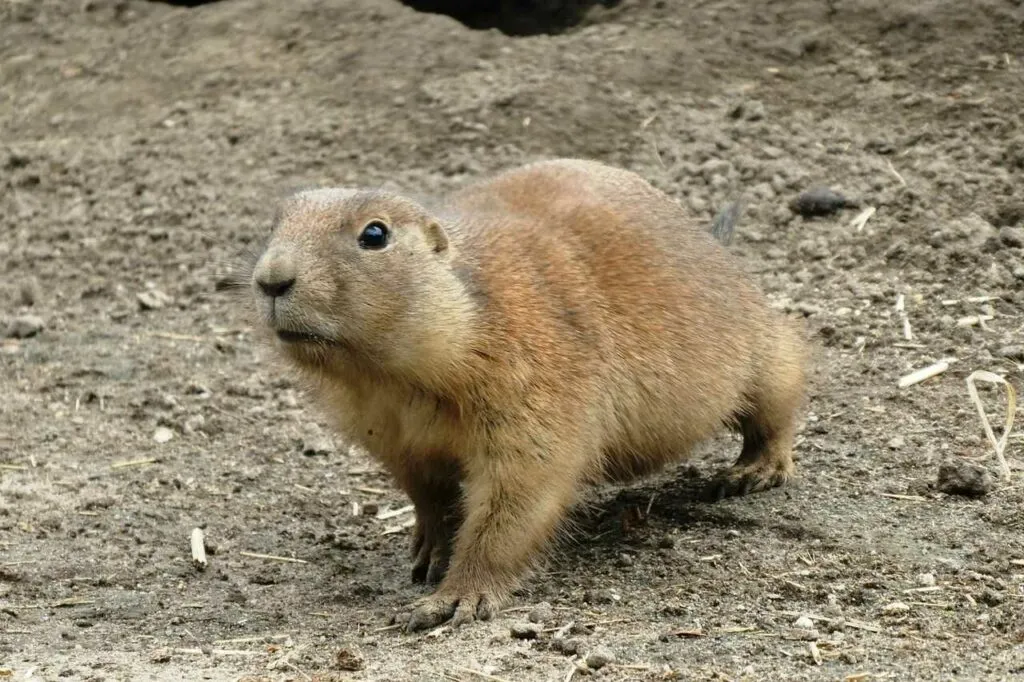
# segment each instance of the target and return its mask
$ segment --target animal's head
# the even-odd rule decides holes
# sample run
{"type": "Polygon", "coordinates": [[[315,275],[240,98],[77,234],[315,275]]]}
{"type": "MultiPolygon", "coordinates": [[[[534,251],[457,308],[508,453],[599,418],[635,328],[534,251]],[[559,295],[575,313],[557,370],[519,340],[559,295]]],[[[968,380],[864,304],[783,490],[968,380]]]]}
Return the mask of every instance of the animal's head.
{"type": "Polygon", "coordinates": [[[368,368],[427,376],[442,374],[465,348],[473,318],[473,304],[453,265],[453,248],[447,230],[425,208],[410,200],[388,193],[343,189],[320,189],[297,193],[284,202],[270,241],[252,268],[250,285],[252,301],[262,329],[273,335],[279,348],[302,367],[319,370],[362,363],[368,368]]]}

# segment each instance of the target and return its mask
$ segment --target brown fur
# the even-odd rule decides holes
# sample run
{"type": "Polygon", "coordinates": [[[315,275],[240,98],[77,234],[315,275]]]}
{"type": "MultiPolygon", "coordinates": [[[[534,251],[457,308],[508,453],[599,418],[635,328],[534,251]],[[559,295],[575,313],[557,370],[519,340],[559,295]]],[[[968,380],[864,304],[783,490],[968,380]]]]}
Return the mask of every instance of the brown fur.
{"type": "Polygon", "coordinates": [[[269,246],[254,268],[252,298],[264,330],[309,333],[307,340],[275,343],[301,372],[341,433],[379,459],[416,505],[414,579],[441,583],[411,614],[409,629],[491,617],[543,551],[586,486],[606,480],[625,481],[685,457],[694,445],[728,425],[744,435],[738,462],[715,480],[716,495],[743,494],[781,484],[791,475],[795,415],[803,396],[805,355],[801,333],[776,313],[722,245],[692,223],[674,202],[633,173],[588,161],[558,160],[523,166],[456,192],[434,212],[397,195],[355,190],[321,190],[297,194],[286,202],[269,246]],[[376,218],[391,226],[392,244],[384,251],[361,250],[356,242],[362,227],[376,218]],[[255,282],[289,279],[296,283],[272,305],[255,282]]]}

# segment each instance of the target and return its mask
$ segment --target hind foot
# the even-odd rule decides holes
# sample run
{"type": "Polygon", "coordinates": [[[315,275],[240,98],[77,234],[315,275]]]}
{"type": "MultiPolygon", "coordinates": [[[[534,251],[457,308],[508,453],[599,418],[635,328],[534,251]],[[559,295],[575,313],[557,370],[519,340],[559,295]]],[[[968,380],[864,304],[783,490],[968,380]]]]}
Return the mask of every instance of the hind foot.
{"type": "Polygon", "coordinates": [[[791,464],[787,466],[781,463],[764,460],[760,460],[750,464],[735,464],[718,473],[707,486],[706,495],[711,501],[719,501],[728,497],[740,496],[769,489],[780,486],[787,482],[793,475],[793,468],[791,464]]]}

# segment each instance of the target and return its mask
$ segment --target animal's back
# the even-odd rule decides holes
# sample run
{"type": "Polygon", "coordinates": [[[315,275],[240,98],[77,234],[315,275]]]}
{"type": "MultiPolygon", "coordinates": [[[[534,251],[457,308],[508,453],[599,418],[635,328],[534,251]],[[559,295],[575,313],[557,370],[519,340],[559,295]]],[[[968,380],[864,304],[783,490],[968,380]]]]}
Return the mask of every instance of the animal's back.
{"type": "Polygon", "coordinates": [[[649,469],[718,429],[750,400],[745,394],[756,378],[760,356],[756,346],[766,313],[764,300],[721,245],[689,218],[676,203],[633,173],[589,161],[559,160],[527,165],[461,191],[452,197],[483,262],[480,271],[492,277],[495,296],[509,295],[504,312],[520,318],[509,324],[510,333],[547,326],[546,333],[518,339],[536,357],[551,358],[544,348],[528,348],[542,339],[545,346],[566,348],[559,356],[577,372],[591,375],[601,406],[597,420],[606,431],[603,439],[608,456],[604,466],[606,474],[623,478],[649,469]],[[532,301],[535,309],[521,310],[524,301],[532,301]]]}

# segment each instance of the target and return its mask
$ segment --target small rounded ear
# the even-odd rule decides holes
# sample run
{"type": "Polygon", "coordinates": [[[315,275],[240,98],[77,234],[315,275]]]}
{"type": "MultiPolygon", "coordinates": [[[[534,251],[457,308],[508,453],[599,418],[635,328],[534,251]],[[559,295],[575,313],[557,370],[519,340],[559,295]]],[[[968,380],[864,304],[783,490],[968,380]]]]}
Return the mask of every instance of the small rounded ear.
{"type": "Polygon", "coordinates": [[[432,220],[427,223],[424,233],[428,243],[435,253],[442,253],[448,250],[449,246],[449,242],[448,237],[443,227],[436,221],[432,220]]]}

